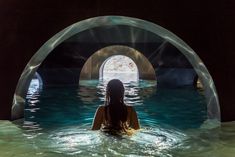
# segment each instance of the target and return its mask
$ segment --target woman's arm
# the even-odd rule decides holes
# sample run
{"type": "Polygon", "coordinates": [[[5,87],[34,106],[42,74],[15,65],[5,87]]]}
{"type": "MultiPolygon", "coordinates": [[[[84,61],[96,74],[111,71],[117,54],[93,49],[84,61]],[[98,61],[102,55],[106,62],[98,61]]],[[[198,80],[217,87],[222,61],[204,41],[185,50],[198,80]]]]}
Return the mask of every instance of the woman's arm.
{"type": "Polygon", "coordinates": [[[131,127],[136,130],[140,129],[140,127],[138,119],[137,114],[134,108],[135,107],[131,107],[131,117],[130,118],[131,122],[129,123],[131,123],[131,127]]]}
{"type": "Polygon", "coordinates": [[[103,117],[104,107],[103,106],[99,106],[96,111],[93,122],[92,126],[92,130],[99,130],[103,121],[103,117]]]}

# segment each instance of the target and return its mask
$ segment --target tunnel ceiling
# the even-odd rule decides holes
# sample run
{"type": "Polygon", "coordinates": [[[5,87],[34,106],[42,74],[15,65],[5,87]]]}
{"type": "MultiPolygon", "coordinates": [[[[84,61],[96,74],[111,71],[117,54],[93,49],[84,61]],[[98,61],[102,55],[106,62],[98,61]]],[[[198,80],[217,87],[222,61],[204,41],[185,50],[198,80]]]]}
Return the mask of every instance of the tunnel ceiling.
{"type": "Polygon", "coordinates": [[[192,68],[191,64],[188,61],[184,55],[175,47],[169,43],[165,41],[160,37],[153,33],[136,27],[117,25],[119,26],[109,26],[97,27],[78,33],[66,40],[54,49],[47,57],[42,64],[41,68],[82,68],[85,62],[92,54],[98,50],[108,46],[115,45],[121,45],[128,46],[137,50],[144,54],[149,60],[155,68],[163,67],[170,68],[192,68]]]}
{"type": "Polygon", "coordinates": [[[71,37],[65,41],[66,43],[73,42],[77,42],[96,43],[142,43],[149,42],[160,43],[164,40],[162,38],[151,32],[135,27],[123,25],[117,25],[115,26],[108,26],[96,27],[82,32],[75,35],[71,37]]]}

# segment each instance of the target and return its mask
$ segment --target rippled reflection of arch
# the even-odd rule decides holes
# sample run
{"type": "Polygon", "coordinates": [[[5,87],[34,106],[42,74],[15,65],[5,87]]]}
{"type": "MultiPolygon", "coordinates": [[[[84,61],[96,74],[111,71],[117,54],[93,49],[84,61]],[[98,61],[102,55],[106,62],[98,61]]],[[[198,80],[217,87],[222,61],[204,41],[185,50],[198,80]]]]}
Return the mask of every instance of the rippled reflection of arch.
{"type": "MultiPolygon", "coordinates": [[[[26,94],[29,84],[29,80],[31,80],[34,74],[40,65],[50,52],[57,46],[62,42],[75,34],[95,27],[108,26],[112,26],[123,25],[136,27],[153,33],[161,37],[165,40],[173,45],[181,51],[186,57],[192,65],[195,70],[200,78],[204,86],[205,93],[207,101],[208,117],[211,119],[215,119],[220,120],[220,111],[218,98],[216,90],[212,78],[207,69],[201,60],[193,50],[182,40],[174,34],[167,30],[153,23],[139,19],[127,17],[117,16],[104,16],[98,17],[88,19],[74,24],[66,28],[60,32],[55,35],[44,44],[36,53],[31,59],[25,68],[18,82],[14,97],[19,97],[24,98],[26,94]]],[[[16,119],[23,116],[24,104],[18,103],[17,99],[12,106],[12,119],[16,119]]]]}

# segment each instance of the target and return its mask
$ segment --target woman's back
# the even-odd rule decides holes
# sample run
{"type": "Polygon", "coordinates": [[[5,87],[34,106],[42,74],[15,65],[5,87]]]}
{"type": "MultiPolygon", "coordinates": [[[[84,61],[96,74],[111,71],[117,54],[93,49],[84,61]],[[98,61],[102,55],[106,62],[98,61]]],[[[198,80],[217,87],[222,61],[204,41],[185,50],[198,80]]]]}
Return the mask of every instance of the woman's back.
{"type": "Polygon", "coordinates": [[[116,79],[109,81],[106,88],[106,98],[105,105],[103,106],[99,106],[95,114],[95,117],[93,123],[92,130],[97,130],[101,128],[105,130],[111,130],[122,131],[126,132],[129,128],[138,129],[139,129],[139,124],[136,112],[132,106],[129,106],[124,103],[124,87],[121,81],[116,79]]]}
{"type": "MultiPolygon", "coordinates": [[[[115,128],[115,126],[112,126],[111,117],[109,111],[108,113],[109,109],[107,106],[99,106],[96,112],[95,117],[93,123],[92,130],[99,130],[100,128],[104,129],[105,128],[115,128]]],[[[135,129],[136,130],[140,128],[137,116],[135,109],[131,106],[127,106],[126,104],[127,112],[127,119],[124,125],[126,125],[126,127],[135,129]]]]}

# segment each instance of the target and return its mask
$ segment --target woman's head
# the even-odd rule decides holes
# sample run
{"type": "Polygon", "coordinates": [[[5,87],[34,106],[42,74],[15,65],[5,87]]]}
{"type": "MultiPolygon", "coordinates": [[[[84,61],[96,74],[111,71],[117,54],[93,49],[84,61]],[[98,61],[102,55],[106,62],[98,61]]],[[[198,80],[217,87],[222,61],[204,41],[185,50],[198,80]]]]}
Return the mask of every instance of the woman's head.
{"type": "MultiPolygon", "coordinates": [[[[109,81],[107,85],[106,92],[106,104],[105,113],[107,113],[107,106],[109,109],[109,113],[111,120],[111,126],[116,129],[121,130],[119,129],[123,129],[123,125],[125,121],[126,123],[127,117],[127,110],[126,105],[125,105],[123,100],[124,96],[124,88],[123,84],[120,80],[116,79],[112,79],[114,80],[109,81]]],[[[107,114],[105,114],[106,118],[107,120],[107,114]]]]}
{"type": "Polygon", "coordinates": [[[115,103],[113,102],[119,103],[123,103],[124,93],[124,88],[123,84],[120,80],[116,79],[112,79],[114,80],[110,80],[107,85],[106,90],[106,98],[108,101],[108,103],[115,103]]]}

